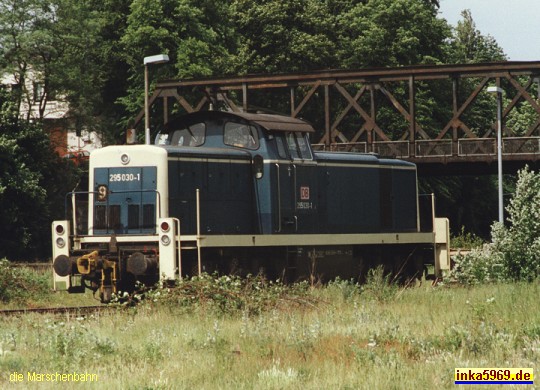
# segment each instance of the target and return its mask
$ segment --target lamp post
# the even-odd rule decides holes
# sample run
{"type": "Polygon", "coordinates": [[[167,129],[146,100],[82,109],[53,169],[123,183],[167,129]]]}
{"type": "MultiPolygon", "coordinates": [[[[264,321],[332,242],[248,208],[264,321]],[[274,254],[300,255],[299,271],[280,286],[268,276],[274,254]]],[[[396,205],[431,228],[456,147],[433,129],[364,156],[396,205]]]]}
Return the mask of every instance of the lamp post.
{"type": "Polygon", "coordinates": [[[494,86],[490,86],[487,90],[489,93],[497,93],[497,149],[498,171],[498,200],[499,222],[504,224],[503,207],[503,191],[502,158],[502,95],[504,92],[502,88],[494,86]]]}
{"type": "Polygon", "coordinates": [[[150,124],[149,105],[148,98],[149,90],[148,92],[149,86],[148,65],[153,64],[158,64],[165,63],[169,61],[168,55],[164,54],[161,54],[145,57],[144,58],[144,99],[145,121],[145,144],[150,145],[150,124]]]}

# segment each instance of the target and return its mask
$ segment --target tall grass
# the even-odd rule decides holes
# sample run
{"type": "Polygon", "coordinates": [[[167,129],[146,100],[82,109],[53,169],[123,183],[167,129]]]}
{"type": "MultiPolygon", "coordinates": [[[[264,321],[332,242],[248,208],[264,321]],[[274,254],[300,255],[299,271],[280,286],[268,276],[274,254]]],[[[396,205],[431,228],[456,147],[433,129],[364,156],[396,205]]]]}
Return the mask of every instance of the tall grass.
{"type": "MultiPolygon", "coordinates": [[[[469,288],[425,285],[406,289],[392,288],[378,294],[375,281],[361,286],[345,281],[338,281],[321,288],[306,288],[302,296],[295,290],[293,300],[282,294],[272,305],[261,305],[262,310],[253,310],[249,306],[218,311],[213,304],[179,305],[166,301],[147,299],[145,304],[85,318],[28,315],[18,319],[0,318],[0,388],[16,387],[9,380],[9,373],[14,372],[85,372],[98,374],[96,383],[76,383],[77,388],[144,389],[351,389],[454,388],[453,375],[455,367],[538,367],[540,359],[540,313],[537,302],[540,291],[538,283],[523,283],[477,286],[469,288]]],[[[58,384],[25,382],[23,388],[54,388],[58,384]]]]}
{"type": "Polygon", "coordinates": [[[21,267],[13,267],[7,259],[0,259],[0,304],[6,305],[9,304],[17,304],[32,305],[36,298],[46,299],[47,293],[51,288],[50,273],[46,275],[42,272],[21,267]]]}
{"type": "Polygon", "coordinates": [[[12,309],[53,306],[70,306],[93,305],[98,304],[99,300],[93,297],[91,293],[79,294],[69,294],[65,291],[53,292],[52,267],[43,267],[39,268],[27,267],[21,264],[14,265],[6,259],[0,259],[0,309],[12,309]]]}

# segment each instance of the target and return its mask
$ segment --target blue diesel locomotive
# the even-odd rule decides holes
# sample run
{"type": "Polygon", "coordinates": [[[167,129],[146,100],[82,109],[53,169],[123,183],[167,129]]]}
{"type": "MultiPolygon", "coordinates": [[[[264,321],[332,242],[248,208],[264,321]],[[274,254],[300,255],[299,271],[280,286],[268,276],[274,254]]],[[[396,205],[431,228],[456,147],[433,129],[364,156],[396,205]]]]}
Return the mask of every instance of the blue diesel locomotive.
{"type": "Polygon", "coordinates": [[[313,127],[302,120],[278,115],[208,111],[187,114],[168,123],[153,145],[109,146],[91,153],[89,168],[89,192],[70,194],[70,218],[52,223],[55,288],[78,292],[88,288],[98,292],[105,303],[115,292],[132,290],[138,281],[150,286],[160,281],[203,272],[238,273],[265,273],[268,277],[291,281],[307,278],[363,278],[368,268],[379,265],[401,277],[417,277],[423,274],[426,264],[434,264],[436,274],[448,267],[448,223],[446,219],[433,218],[426,229],[421,229],[415,165],[401,160],[379,158],[373,154],[314,152],[308,139],[313,127]]]}

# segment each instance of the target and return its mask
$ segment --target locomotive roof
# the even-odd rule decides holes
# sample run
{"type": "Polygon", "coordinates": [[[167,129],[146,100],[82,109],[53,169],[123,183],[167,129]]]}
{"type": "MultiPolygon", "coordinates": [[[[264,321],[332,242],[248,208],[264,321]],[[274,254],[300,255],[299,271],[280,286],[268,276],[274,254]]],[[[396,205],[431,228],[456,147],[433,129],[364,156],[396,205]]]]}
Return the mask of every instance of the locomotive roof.
{"type": "Polygon", "coordinates": [[[296,118],[281,115],[269,114],[243,113],[235,113],[235,115],[256,123],[267,130],[282,131],[292,131],[311,132],[315,132],[314,128],[306,121],[296,118]]]}
{"type": "Polygon", "coordinates": [[[316,132],[310,123],[300,119],[282,115],[253,113],[237,112],[209,111],[199,111],[193,113],[187,114],[177,120],[181,121],[203,117],[217,118],[216,117],[229,118],[234,117],[241,118],[247,121],[253,122],[267,130],[272,131],[289,131],[312,132],[316,132]]]}

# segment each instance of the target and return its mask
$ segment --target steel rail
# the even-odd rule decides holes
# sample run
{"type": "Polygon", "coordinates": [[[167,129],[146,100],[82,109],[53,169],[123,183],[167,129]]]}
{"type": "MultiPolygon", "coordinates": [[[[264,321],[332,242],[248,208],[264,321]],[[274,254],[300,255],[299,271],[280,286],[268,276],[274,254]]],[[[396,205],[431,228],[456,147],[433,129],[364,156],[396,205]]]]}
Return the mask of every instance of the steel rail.
{"type": "Polygon", "coordinates": [[[93,306],[65,307],[30,308],[18,309],[8,309],[0,310],[0,316],[8,316],[23,315],[32,313],[45,314],[74,314],[85,315],[112,309],[112,308],[116,306],[97,305],[93,306]]]}

